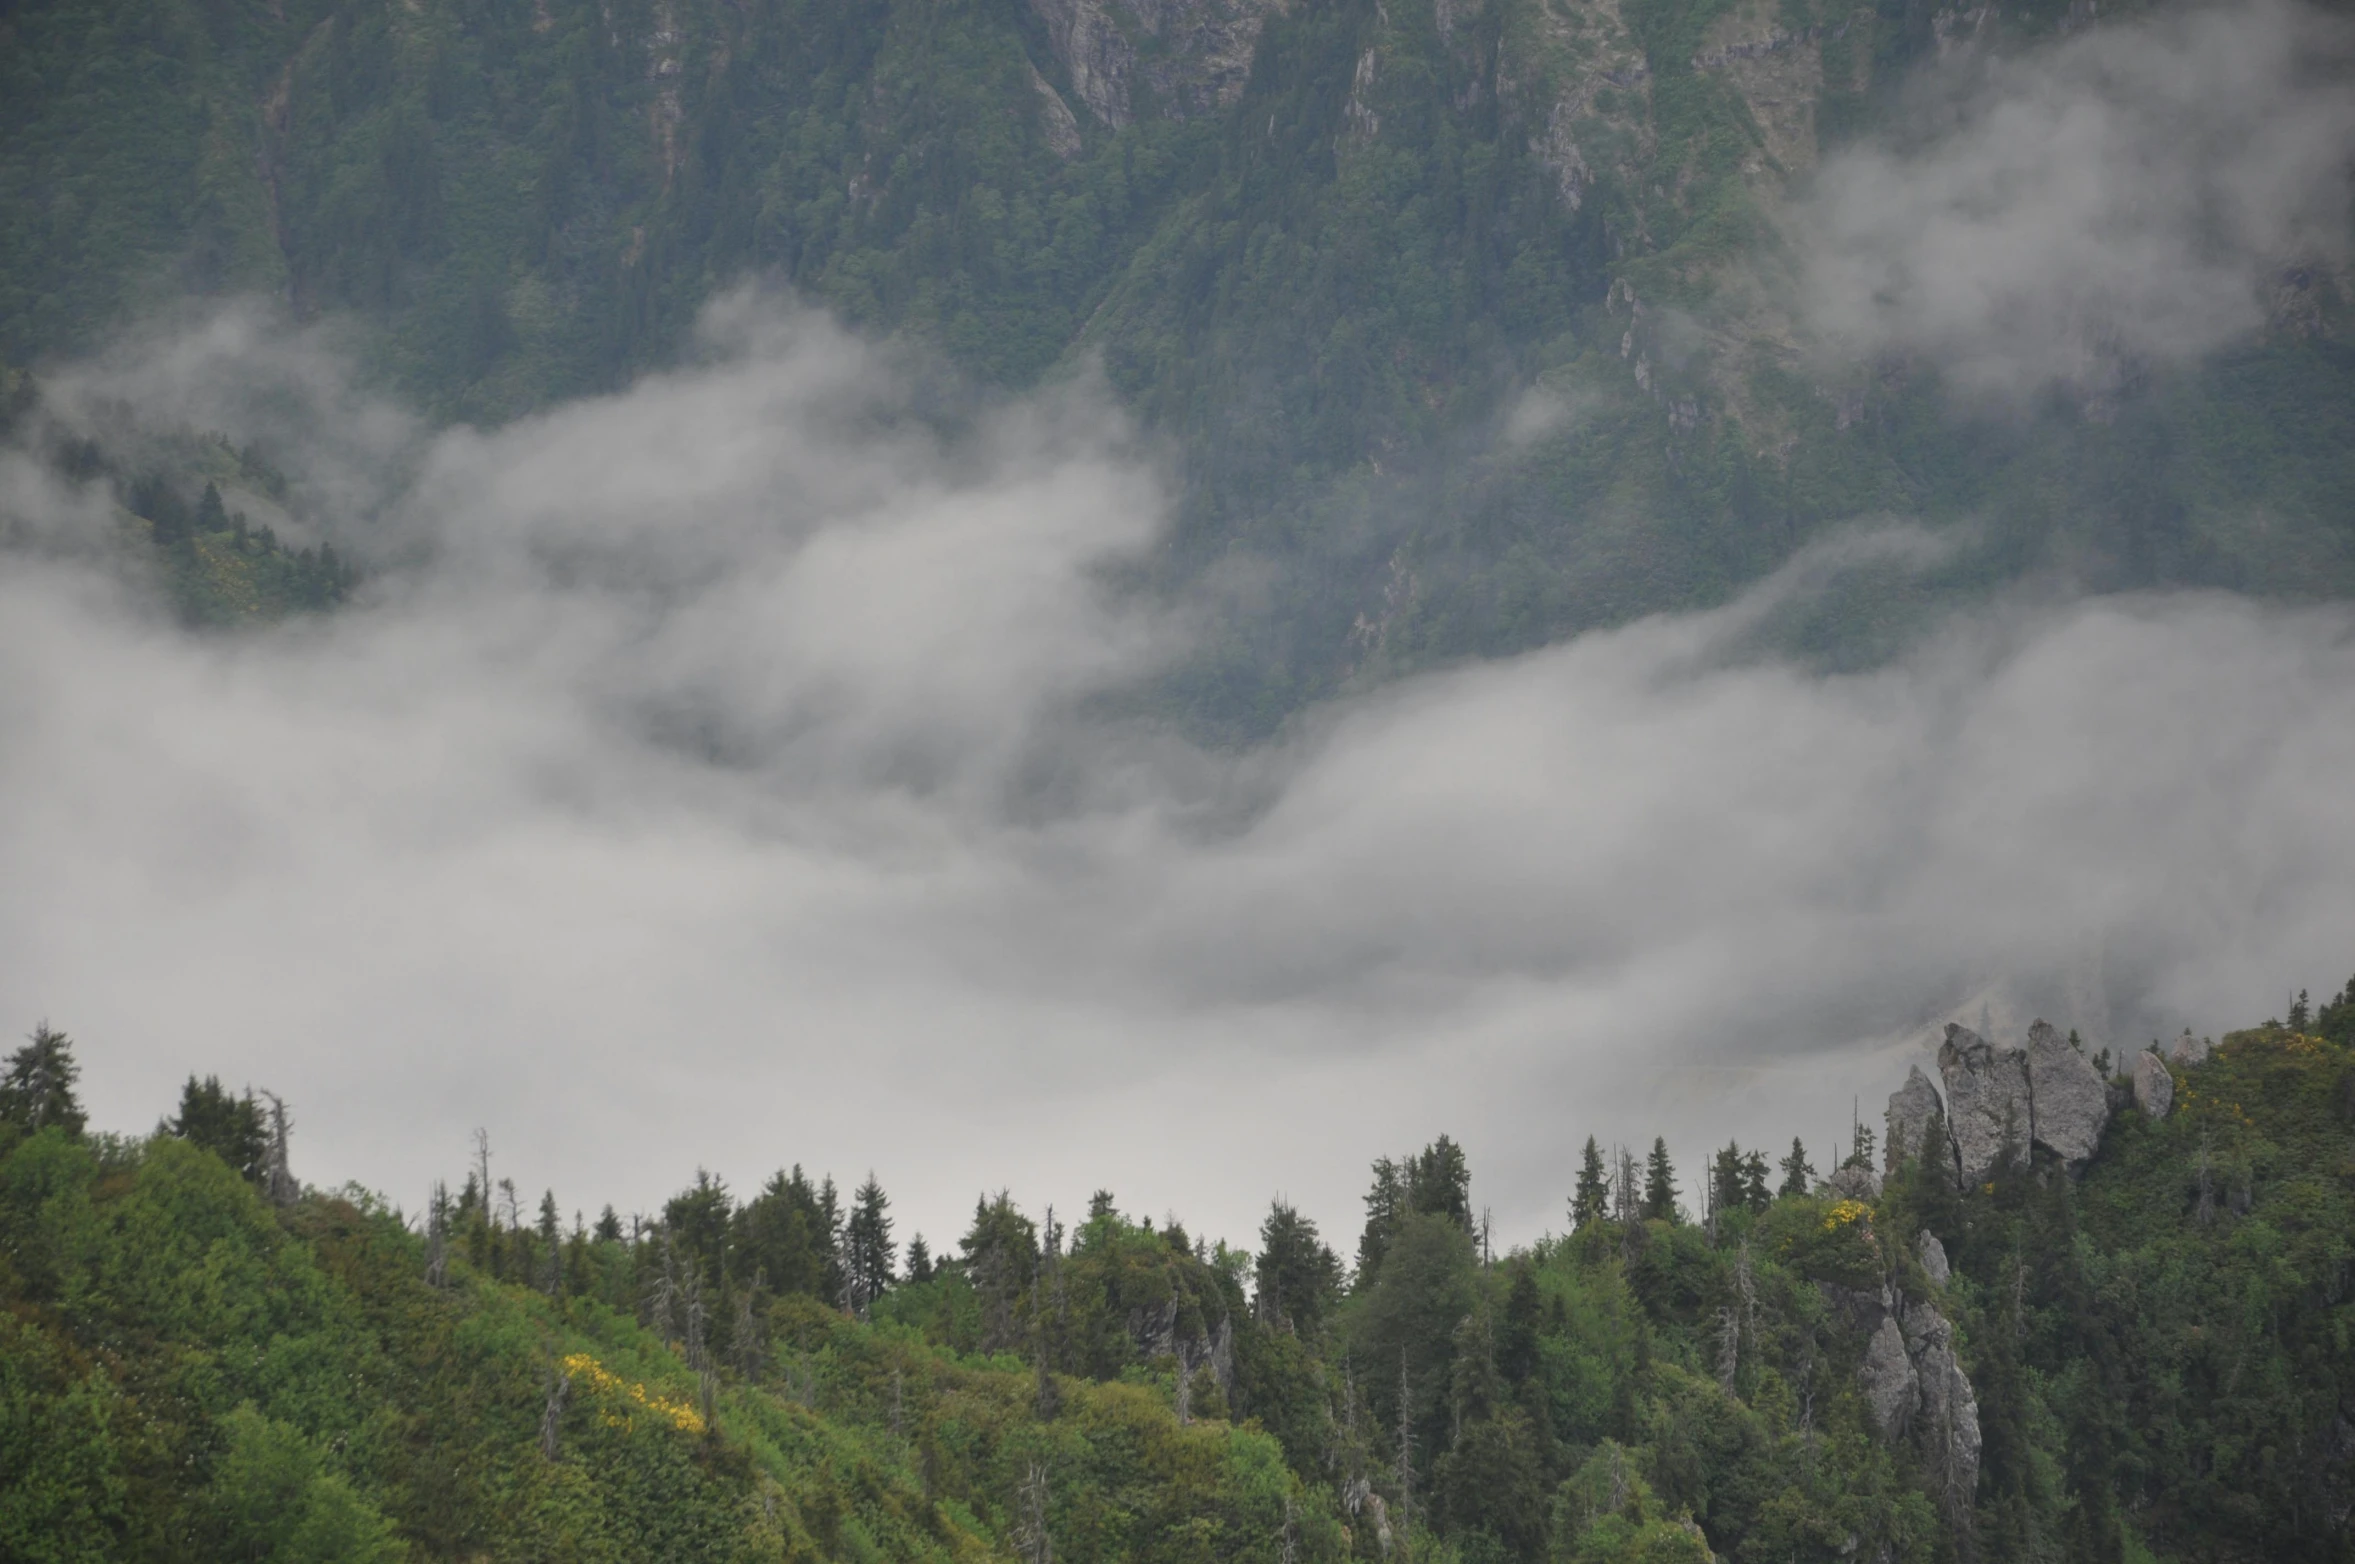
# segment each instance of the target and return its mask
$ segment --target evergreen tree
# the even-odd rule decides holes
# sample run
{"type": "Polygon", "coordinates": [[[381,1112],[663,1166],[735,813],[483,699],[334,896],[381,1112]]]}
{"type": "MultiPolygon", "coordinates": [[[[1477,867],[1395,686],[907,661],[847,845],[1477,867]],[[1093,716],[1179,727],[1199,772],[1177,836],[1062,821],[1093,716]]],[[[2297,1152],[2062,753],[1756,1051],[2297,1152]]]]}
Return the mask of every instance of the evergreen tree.
{"type": "Polygon", "coordinates": [[[2355,1045],[2355,977],[2351,977],[2340,994],[2326,1001],[2315,1018],[2315,1030],[2318,1035],[2340,1046],[2355,1045]]]}
{"type": "Polygon", "coordinates": [[[192,1074],[185,1083],[178,1113],[165,1124],[166,1131],[211,1152],[253,1182],[260,1183],[265,1175],[269,1144],[258,1102],[250,1091],[240,1098],[225,1091],[216,1075],[200,1079],[192,1074]]]}
{"type": "Polygon", "coordinates": [[[1471,1230],[1472,1220],[1469,1198],[1470,1175],[1463,1149],[1444,1134],[1408,1162],[1405,1175],[1407,1207],[1418,1213],[1449,1216],[1471,1230]]]}
{"type": "Polygon", "coordinates": [[[613,1206],[609,1202],[603,1208],[593,1230],[593,1238],[600,1243],[618,1243],[622,1236],[620,1220],[613,1206]]]}
{"type": "Polygon", "coordinates": [[[154,541],[160,546],[168,548],[187,543],[193,534],[192,519],[185,501],[169,480],[160,474],[150,473],[134,483],[127,501],[129,509],[151,522],[154,541]]]}
{"type": "Polygon", "coordinates": [[[1385,1155],[1372,1163],[1373,1183],[1364,1200],[1366,1216],[1357,1257],[1357,1284],[1363,1288],[1378,1271],[1406,1207],[1404,1180],[1399,1165],[1385,1155]]]}
{"type": "Polygon", "coordinates": [[[779,1293],[795,1293],[832,1299],[827,1280],[832,1261],[825,1214],[817,1190],[798,1164],[789,1171],[780,1170],[765,1183],[760,1193],[737,1214],[734,1240],[743,1257],[744,1270],[765,1278],[767,1286],[779,1293]]]}
{"type": "Polygon", "coordinates": [[[1538,1345],[1541,1328],[1541,1298],[1534,1267],[1524,1256],[1514,1260],[1496,1348],[1498,1372],[1508,1384],[1517,1387],[1527,1384],[1539,1368],[1538,1345]]]}
{"type": "Polygon", "coordinates": [[[1764,1211],[1771,1203],[1772,1196],[1768,1182],[1769,1164],[1762,1152],[1754,1149],[1743,1157],[1741,1175],[1742,1202],[1754,1211],[1764,1211]]]}
{"type": "Polygon", "coordinates": [[[844,1262],[844,1221],[836,1185],[830,1173],[822,1178],[818,1193],[818,1215],[825,1242],[825,1258],[822,1296],[838,1304],[845,1295],[848,1278],[844,1262]]]}
{"type": "Polygon", "coordinates": [[[197,509],[194,525],[197,532],[211,534],[229,530],[230,524],[221,496],[216,485],[209,481],[205,485],[197,509]]]}
{"type": "Polygon", "coordinates": [[[1742,1177],[1743,1159],[1737,1143],[1731,1142],[1712,1157],[1708,1195],[1708,1208],[1713,1221],[1745,1205],[1742,1177]]]}
{"type": "Polygon", "coordinates": [[[1611,1184],[1596,1140],[1590,1133],[1585,1142],[1571,1204],[1570,1215],[1574,1230],[1582,1231],[1607,1218],[1610,1204],[1611,1184]]]}
{"type": "Polygon", "coordinates": [[[538,1215],[538,1236],[543,1255],[544,1289],[552,1297],[561,1297],[563,1289],[562,1237],[559,1212],[551,1189],[544,1192],[538,1215]]]}
{"type": "Polygon", "coordinates": [[[717,1291],[725,1278],[735,1209],[725,1182],[699,1167],[693,1185],[666,1202],[662,1221],[685,1256],[691,1258],[703,1287],[717,1291]]]}
{"type": "Polygon", "coordinates": [[[1288,1323],[1302,1337],[1312,1335],[1341,1289],[1341,1264],[1331,1248],[1323,1243],[1314,1222],[1280,1199],[1274,1202],[1260,1230],[1260,1250],[1256,1270],[1256,1306],[1260,1317],[1272,1323],[1288,1323]]]}
{"type": "Polygon", "coordinates": [[[1679,1221],[1678,1194],[1674,1171],[1663,1137],[1657,1137],[1646,1162],[1643,1211],[1644,1219],[1674,1223],[1679,1221]]]}
{"type": "Polygon", "coordinates": [[[906,1251],[906,1281],[912,1285],[919,1285],[934,1280],[935,1269],[928,1245],[919,1232],[911,1238],[906,1251]]]}
{"type": "Polygon", "coordinates": [[[5,1074],[0,1076],[0,1122],[28,1134],[56,1126],[77,1139],[83,1132],[85,1116],[73,1089],[81,1071],[72,1054],[70,1037],[42,1023],[30,1034],[26,1045],[12,1053],[5,1074]]]}
{"type": "Polygon", "coordinates": [[[1790,1153],[1779,1164],[1784,1179],[1776,1192],[1779,1197],[1804,1196],[1811,1192],[1816,1171],[1808,1159],[1801,1138],[1794,1137],[1790,1153]]]}
{"type": "Polygon", "coordinates": [[[1016,1208],[1007,1191],[1002,1190],[994,1197],[978,1197],[972,1225],[961,1243],[963,1269],[981,1303],[982,1344],[986,1350],[1001,1350],[1022,1340],[1017,1314],[1039,1268],[1040,1254],[1036,1225],[1016,1208]]]}
{"type": "Polygon", "coordinates": [[[1118,1217],[1113,1191],[1099,1188],[1090,1195],[1087,1218],[1091,1223],[1108,1218],[1118,1217]]]}
{"type": "Polygon", "coordinates": [[[891,1237],[892,1223],[888,1213],[889,1202],[871,1170],[854,1194],[852,1211],[845,1224],[844,1266],[854,1311],[862,1315],[888,1289],[895,1279],[896,1249],[891,1237]]]}

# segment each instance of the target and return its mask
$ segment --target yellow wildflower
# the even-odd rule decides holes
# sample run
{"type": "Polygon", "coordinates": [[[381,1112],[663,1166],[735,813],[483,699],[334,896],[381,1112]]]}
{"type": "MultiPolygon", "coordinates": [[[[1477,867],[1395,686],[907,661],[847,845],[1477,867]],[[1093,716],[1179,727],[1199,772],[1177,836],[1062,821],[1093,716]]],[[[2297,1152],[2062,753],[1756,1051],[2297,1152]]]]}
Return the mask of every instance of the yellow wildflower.
{"type": "MultiPolygon", "coordinates": [[[[638,1382],[626,1380],[613,1373],[587,1353],[567,1355],[562,1361],[568,1374],[598,1394],[629,1403],[670,1423],[683,1432],[698,1434],[704,1430],[704,1420],[693,1407],[684,1402],[668,1398],[638,1382]]],[[[607,1412],[607,1423],[626,1428],[632,1423],[628,1416],[607,1412]]]]}

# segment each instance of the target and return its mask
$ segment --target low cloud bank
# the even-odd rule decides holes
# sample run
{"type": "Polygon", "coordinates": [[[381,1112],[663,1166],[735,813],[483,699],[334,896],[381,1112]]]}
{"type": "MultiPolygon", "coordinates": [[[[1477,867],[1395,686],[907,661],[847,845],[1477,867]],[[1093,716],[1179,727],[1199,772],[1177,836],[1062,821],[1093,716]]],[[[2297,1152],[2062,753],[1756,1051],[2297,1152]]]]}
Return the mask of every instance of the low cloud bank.
{"type": "Polygon", "coordinates": [[[1976,396],[2019,397],[2058,382],[2100,389],[2138,362],[2184,362],[2257,330],[2282,289],[2311,286],[2311,269],[2348,261],[2351,174],[2355,174],[2355,25],[2287,0],[2164,10],[2139,21],[2099,25],[2057,45],[1991,60],[1957,40],[1946,64],[1928,75],[1909,138],[1865,146],[1829,160],[1798,220],[1809,318],[1836,351],[1851,357],[1897,352],[1922,355],[1946,368],[1956,386],[1976,396]]]}
{"type": "MultiPolygon", "coordinates": [[[[1579,1139],[1670,1135],[1689,1161],[1711,1140],[1828,1143],[1944,1015],[2019,1027],[2037,1012],[2112,1044],[2257,1018],[2355,962],[2355,622],[2340,608],[2283,612],[2220,596],[2085,601],[1957,619],[1892,667],[1828,679],[1741,652],[1759,615],[1849,559],[1922,549],[1903,532],[1848,540],[1715,613],[1663,618],[1339,703],[1251,753],[1208,754],[1103,711],[1185,646],[1185,618],[1107,583],[1156,543],[1162,490],[1088,387],[943,422],[916,378],[815,318],[736,300],[713,314],[703,363],[492,433],[429,434],[355,403],[374,433],[331,441],[338,493],[376,496],[338,542],[384,561],[357,603],[331,616],[229,637],[172,632],[86,565],[15,556],[0,588],[0,1014],[75,1032],[101,1122],[149,1122],[191,1068],[273,1086],[298,1107],[302,1172],[416,1197],[488,1126],[498,1172],[578,1206],[648,1207],[704,1164],[745,1188],[782,1161],[882,1177],[910,1225],[946,1241],[982,1186],[1072,1205],[1102,1183],[1128,1207],[1243,1240],[1282,1190],[1350,1240],[1366,1160],[1449,1131],[1471,1146],[1480,1199],[1511,1237],[1558,1225],[1579,1139]]],[[[248,326],[195,349],[149,413],[269,407],[271,383],[341,384],[332,360],[248,326]]],[[[90,524],[88,498],[31,483],[10,457],[0,489],[52,531],[90,524]]]]}

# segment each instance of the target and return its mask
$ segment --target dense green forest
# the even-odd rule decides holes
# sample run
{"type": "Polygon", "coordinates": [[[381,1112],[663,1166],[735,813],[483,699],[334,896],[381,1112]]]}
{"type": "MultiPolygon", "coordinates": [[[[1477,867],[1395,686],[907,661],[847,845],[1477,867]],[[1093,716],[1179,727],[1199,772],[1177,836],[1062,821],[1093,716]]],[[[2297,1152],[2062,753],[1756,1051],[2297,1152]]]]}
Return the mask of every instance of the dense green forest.
{"type": "Polygon", "coordinates": [[[1374,1166],[1361,1232],[1346,1258],[1306,1214],[1275,1202],[1249,1251],[1123,1214],[1110,1191],[1065,1214],[984,1192],[953,1250],[900,1239],[875,1177],[849,1192],[792,1166],[745,1196],[705,1173],[651,1215],[581,1214],[499,1172],[487,1140],[419,1213],[295,1179],[287,1104],[196,1076],[150,1135],[98,1133],[83,1120],[71,1041],[44,1025],[0,1078],[0,1555],[30,1560],[817,1559],[1636,1561],[2347,1561],[2355,1541],[2355,981],[2333,1001],[2222,1039],[2120,1062],[2105,1133],[2068,1161],[2007,1123],[1984,1178],[1963,1182],[1972,1059],[2107,1071],[2046,1032],[2025,1054],[1978,1044],[1941,1053],[1957,1127],[1890,1107],[1892,1138],[1927,1124],[1915,1156],[1859,1127],[1837,1170],[1728,1145],[1697,1173],[1588,1141],[1566,1201],[1567,1233],[1499,1254],[1469,1204],[1466,1152],[1448,1139],[1374,1166]]]}
{"type": "MultiPolygon", "coordinates": [[[[2056,388],[2031,410],[1993,415],[1956,404],[1931,360],[1825,369],[1801,351],[1787,320],[1789,198],[1825,154],[1883,127],[1955,18],[1924,0],[1627,0],[1576,6],[1553,0],[1204,0],[1140,7],[1114,0],[13,0],[0,10],[0,362],[40,369],[153,312],[240,293],[276,297],[294,318],[360,321],[372,375],[439,418],[494,422],[673,360],[705,300],[746,280],[790,287],[866,330],[925,342],[980,388],[1022,389],[1090,363],[1174,456],[1181,505],[1158,575],[1174,587],[1237,555],[1271,566],[1265,598],[1233,609],[1164,694],[1207,730],[1247,736],[1335,688],[1465,655],[1502,654],[1654,610],[1719,601],[1830,529],[1896,514],[1946,528],[1959,550],[1925,577],[1874,579],[1787,628],[1793,646],[1847,664],[1886,652],[1924,604],[2046,572],[2095,589],[2199,584],[2299,597],[2355,590],[2355,366],[2336,272],[2286,271],[2266,329],[2196,363],[2148,362],[2098,396],[2056,388]]],[[[1970,15],[1989,48],[2033,49],[2082,19],[2060,0],[2012,0],[1970,15]]],[[[182,585],[200,619],[239,610],[182,585]]]]}

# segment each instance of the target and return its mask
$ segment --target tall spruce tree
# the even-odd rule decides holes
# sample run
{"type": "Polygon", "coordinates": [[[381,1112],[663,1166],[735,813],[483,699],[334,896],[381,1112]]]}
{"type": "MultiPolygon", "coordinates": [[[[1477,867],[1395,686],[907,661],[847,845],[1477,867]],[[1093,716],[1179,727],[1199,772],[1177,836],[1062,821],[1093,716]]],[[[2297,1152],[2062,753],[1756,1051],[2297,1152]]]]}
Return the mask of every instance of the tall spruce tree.
{"type": "Polygon", "coordinates": [[[1645,1219],[1674,1223],[1679,1221],[1678,1193],[1673,1166],[1663,1137],[1657,1137],[1646,1162],[1643,1213],[1645,1219]]]}
{"type": "Polygon", "coordinates": [[[1790,1153],[1778,1163],[1784,1178],[1776,1193],[1781,1197],[1804,1196],[1810,1193],[1816,1170],[1808,1159],[1801,1138],[1794,1137],[1790,1153]]]}
{"type": "Polygon", "coordinates": [[[167,1132],[214,1154],[252,1182],[260,1183],[266,1174],[269,1140],[257,1098],[250,1092],[238,1097],[224,1089],[217,1075],[200,1079],[192,1074],[184,1086],[178,1113],[164,1125],[167,1132]]]}
{"type": "Polygon", "coordinates": [[[1610,1206],[1611,1182],[1595,1137],[1590,1134],[1585,1142],[1570,1208],[1571,1221],[1574,1229],[1583,1230],[1607,1218],[1610,1206]]]}
{"type": "Polygon", "coordinates": [[[1470,1230],[1473,1225],[1469,1196],[1470,1177],[1467,1160],[1461,1147],[1444,1133],[1406,1165],[1406,1196],[1408,1208],[1418,1213],[1449,1216],[1470,1230]]]}
{"type": "Polygon", "coordinates": [[[1342,1278],[1339,1259],[1321,1239],[1316,1224],[1281,1199],[1274,1201],[1260,1231],[1260,1250],[1256,1270],[1256,1308],[1260,1317],[1272,1324],[1288,1324],[1302,1337],[1312,1334],[1339,1293],[1342,1278]]]}
{"type": "Polygon", "coordinates": [[[81,1071],[73,1057],[70,1037],[43,1022],[30,1034],[26,1045],[12,1053],[5,1074],[0,1076],[0,1121],[28,1134],[55,1127],[78,1139],[87,1120],[73,1089],[81,1071]]]}
{"type": "Polygon", "coordinates": [[[1769,1165],[1762,1151],[1754,1149],[1743,1156],[1741,1167],[1741,1199],[1752,1211],[1764,1211],[1771,1203],[1772,1196],[1768,1181],[1769,1165]]]}
{"type": "Polygon", "coordinates": [[[854,1311],[863,1316],[874,1301],[890,1288],[896,1278],[896,1247],[893,1241],[888,1199],[871,1169],[867,1177],[854,1193],[852,1209],[844,1224],[844,1268],[854,1311]]]}
{"type": "Polygon", "coordinates": [[[1745,1205],[1742,1184],[1742,1154],[1737,1143],[1729,1142],[1727,1146],[1716,1153],[1711,1161],[1708,1191],[1708,1209],[1712,1222],[1745,1205]]]}
{"type": "Polygon", "coordinates": [[[1404,1179],[1397,1163],[1385,1155],[1372,1164],[1373,1183],[1364,1199],[1366,1215],[1359,1246],[1356,1265],[1358,1285],[1364,1287],[1378,1271],[1402,1216],[1407,1210],[1404,1179]]]}

